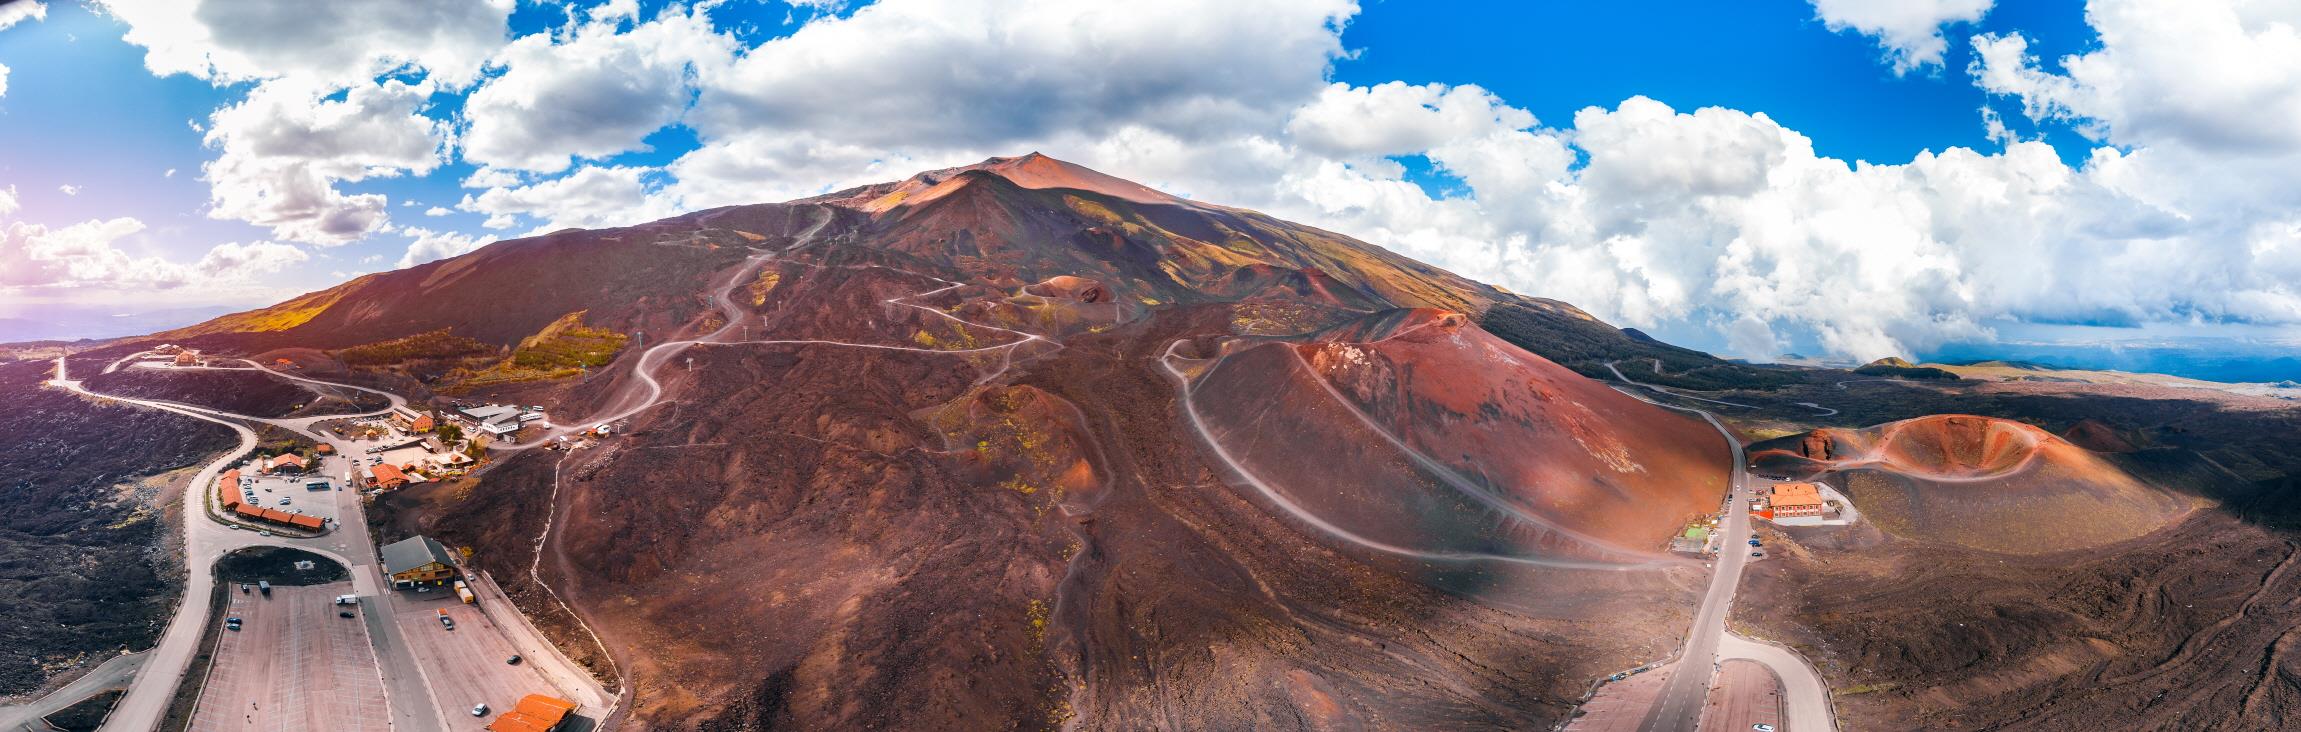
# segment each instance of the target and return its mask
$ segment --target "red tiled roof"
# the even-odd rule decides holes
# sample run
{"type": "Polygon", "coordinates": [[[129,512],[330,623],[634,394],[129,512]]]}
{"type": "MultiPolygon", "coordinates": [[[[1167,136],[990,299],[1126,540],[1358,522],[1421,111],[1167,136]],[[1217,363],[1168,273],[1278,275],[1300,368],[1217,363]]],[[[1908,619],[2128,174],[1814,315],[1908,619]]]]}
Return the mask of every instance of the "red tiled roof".
{"type": "Polygon", "coordinates": [[[547,732],[560,723],[576,706],[573,702],[537,694],[530,694],[520,700],[514,709],[500,716],[485,728],[491,732],[547,732]]]}
{"type": "Polygon", "coordinates": [[[324,527],[324,521],[318,517],[301,514],[289,514],[287,523],[302,528],[317,530],[324,527]]]}
{"type": "Polygon", "coordinates": [[[218,479],[216,488],[219,505],[226,510],[231,510],[239,506],[239,484],[240,470],[232,469],[224,472],[218,479]]]}
{"type": "Polygon", "coordinates": [[[1785,506],[1820,506],[1823,502],[1816,485],[1809,483],[1781,483],[1775,485],[1772,490],[1771,502],[1774,507],[1779,508],[1785,506]]]}
{"type": "Polygon", "coordinates": [[[273,462],[275,466],[282,465],[292,465],[299,468],[306,467],[307,463],[299,454],[293,453],[285,453],[274,458],[273,462]]]}
{"type": "Polygon", "coordinates": [[[396,466],[387,463],[385,464],[378,464],[371,467],[371,472],[379,484],[394,482],[406,483],[409,479],[402,470],[396,466]]]}

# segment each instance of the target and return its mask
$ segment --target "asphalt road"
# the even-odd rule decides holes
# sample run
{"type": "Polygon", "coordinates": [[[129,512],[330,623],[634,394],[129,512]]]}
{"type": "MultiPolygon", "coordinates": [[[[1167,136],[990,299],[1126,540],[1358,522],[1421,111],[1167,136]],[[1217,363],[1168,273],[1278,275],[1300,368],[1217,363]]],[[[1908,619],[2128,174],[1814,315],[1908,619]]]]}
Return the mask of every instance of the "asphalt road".
{"type": "Polygon", "coordinates": [[[19,705],[0,706],[0,732],[45,732],[46,726],[34,726],[41,718],[62,710],[102,691],[123,686],[142,668],[147,653],[137,652],[114,657],[75,680],[34,701],[19,705]]]}
{"type": "MultiPolygon", "coordinates": [[[[1732,452],[1730,498],[1721,524],[1725,543],[1667,685],[1638,729],[1642,732],[1690,732],[1698,727],[1722,645],[1735,649],[1736,656],[1768,665],[1789,690],[1790,728],[1804,732],[1835,732],[1834,716],[1828,712],[1826,688],[1813,668],[1787,650],[1731,636],[1724,627],[1742,574],[1748,560],[1747,543],[1753,532],[1746,504],[1753,497],[1744,450],[1739,442],[1715,416],[1705,411],[1648,400],[1652,404],[1697,414],[1710,423],[1728,443],[1732,452]],[[1752,645],[1772,652],[1750,650],[1752,645]]],[[[1634,381],[1609,363],[1608,368],[1624,383],[1663,394],[1698,399],[1634,381]]]]}
{"type": "MultiPolygon", "coordinates": [[[[262,419],[158,400],[127,399],[93,392],[69,377],[67,360],[59,358],[51,385],[93,397],[172,412],[226,426],[240,436],[240,446],[202,469],[184,488],[184,541],[187,583],[185,593],[157,646],[143,655],[144,672],[138,673],[103,729],[141,732],[156,728],[175,691],[184,680],[208,619],[206,599],[214,588],[213,563],[230,552],[253,546],[291,547],[331,557],[350,568],[355,594],[362,596],[363,611],[373,615],[386,615],[396,607],[365,527],[364,506],[355,487],[333,493],[338,503],[339,529],[315,538],[263,536],[258,532],[237,530],[206,517],[206,492],[222,469],[239,461],[256,443],[254,433],[240,421],[275,425],[336,446],[336,455],[323,460],[318,471],[336,477],[353,470],[346,444],[317,433],[312,426],[321,421],[381,415],[389,409],[353,415],[330,415],[289,419],[262,419]]],[[[422,667],[395,634],[388,631],[372,634],[396,730],[446,730],[448,720],[422,667]]],[[[587,675],[572,669],[554,669],[554,679],[580,678],[589,687],[570,690],[568,694],[594,711],[603,709],[608,698],[587,675]]],[[[387,397],[392,407],[405,405],[405,399],[389,392],[286,374],[249,362],[248,367],[294,381],[367,391],[387,397]]],[[[564,657],[553,654],[533,658],[543,663],[564,663],[564,657]]],[[[137,356],[131,355],[108,366],[112,369],[137,356]]]]}

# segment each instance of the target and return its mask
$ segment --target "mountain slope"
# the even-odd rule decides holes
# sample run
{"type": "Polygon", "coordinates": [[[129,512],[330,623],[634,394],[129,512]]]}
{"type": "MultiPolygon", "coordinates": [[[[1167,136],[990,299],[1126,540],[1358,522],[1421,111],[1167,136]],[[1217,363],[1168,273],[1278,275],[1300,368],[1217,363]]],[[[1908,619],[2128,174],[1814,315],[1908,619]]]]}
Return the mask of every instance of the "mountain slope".
{"type": "Polygon", "coordinates": [[[1729,466],[1721,435],[1696,419],[1641,403],[1483,331],[1470,315],[1526,300],[1337,234],[1168,195],[1034,154],[791,202],[716,209],[633,229],[566,233],[359,283],[287,330],[229,337],[224,320],[205,338],[293,339],[321,327],[361,341],[444,328],[507,345],[578,309],[587,323],[646,328],[654,348],[630,349],[553,409],[586,422],[628,414],[619,436],[589,450],[510,452],[471,485],[441,484],[388,495],[377,512],[391,533],[425,531],[465,548],[570,647],[587,648],[594,633],[633,694],[632,721],[641,729],[896,728],[1486,729],[1546,727],[1561,720],[1590,678],[1666,654],[1687,621],[1699,566],[1662,555],[1663,542],[1694,512],[1716,508],[1729,466]],[[642,298],[565,292],[501,317],[451,306],[523,276],[501,271],[577,250],[612,257],[656,255],[655,275],[587,274],[642,298]]]}

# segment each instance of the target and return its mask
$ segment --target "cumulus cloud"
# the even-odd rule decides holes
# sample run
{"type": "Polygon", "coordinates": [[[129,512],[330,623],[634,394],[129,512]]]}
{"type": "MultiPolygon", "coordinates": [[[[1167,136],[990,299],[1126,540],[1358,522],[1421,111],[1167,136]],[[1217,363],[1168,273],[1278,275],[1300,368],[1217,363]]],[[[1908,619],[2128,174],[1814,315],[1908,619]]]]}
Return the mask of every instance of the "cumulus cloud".
{"type": "Polygon", "coordinates": [[[705,80],[693,124],[712,136],[762,127],[837,131],[842,140],[898,150],[916,146],[1003,147],[1079,130],[1110,130],[1127,124],[1179,131],[1266,129],[1319,90],[1328,62],[1343,54],[1338,25],[1358,9],[1352,0],[1197,0],[1133,4],[1032,3],[1021,0],[889,0],[862,8],[845,18],[827,16],[810,21],[790,36],[749,50],[725,73],[705,80]]]}
{"type": "Polygon", "coordinates": [[[517,225],[519,216],[542,222],[532,233],[540,233],[565,228],[596,228],[637,224],[672,216],[681,212],[674,202],[656,194],[656,189],[645,180],[654,169],[642,167],[594,167],[583,167],[567,176],[514,187],[490,189],[477,195],[468,195],[456,206],[460,210],[488,215],[487,228],[506,229],[517,225]]]}
{"type": "Polygon", "coordinates": [[[643,138],[678,119],[685,111],[697,76],[725,66],[734,57],[735,41],[715,32],[703,10],[668,9],[656,19],[619,33],[614,19],[636,15],[636,7],[603,6],[593,11],[594,22],[575,29],[570,37],[556,40],[550,32],[518,38],[496,58],[504,73],[478,87],[463,108],[470,127],[463,140],[465,159],[488,166],[546,172],[562,171],[575,158],[597,158],[643,148],[643,138]]]}
{"type": "Polygon", "coordinates": [[[40,0],[28,0],[0,5],[0,32],[23,22],[44,20],[46,12],[46,4],[40,0]]]}
{"type": "MultiPolygon", "coordinates": [[[[47,7],[39,0],[29,0],[24,2],[19,2],[0,5],[0,31],[4,31],[10,27],[28,21],[38,21],[44,19],[47,7]]],[[[8,87],[8,80],[11,69],[4,64],[0,64],[0,97],[5,97],[8,87]]]]}
{"type": "Polygon", "coordinates": [[[487,242],[479,237],[455,232],[435,231],[418,227],[405,227],[400,232],[413,238],[407,249],[394,267],[404,268],[461,255],[478,249],[487,242]]]}
{"type": "Polygon", "coordinates": [[[80,192],[81,187],[69,184],[62,184],[58,186],[58,191],[67,196],[75,196],[80,192]]]}
{"type": "Polygon", "coordinates": [[[458,89],[476,79],[482,63],[504,43],[513,0],[398,0],[391,2],[306,2],[302,0],[98,0],[102,8],[129,26],[123,39],[146,49],[145,65],[156,75],[183,73],[218,84],[295,77],[338,88],[367,84],[386,72],[415,70],[441,88],[458,89]]]}
{"type": "Polygon", "coordinates": [[[211,188],[211,217],[241,220],[272,228],[275,237],[326,246],[356,240],[387,225],[386,198],[380,194],[346,194],[336,184],[411,173],[426,174],[442,162],[449,132],[447,124],[426,117],[421,110],[432,90],[430,84],[388,81],[353,87],[338,100],[332,100],[327,87],[288,78],[260,83],[240,103],[215,111],[206,134],[206,143],[222,152],[202,168],[211,188]]]}
{"type": "Polygon", "coordinates": [[[272,242],[228,243],[216,246],[193,264],[180,264],[161,257],[133,255],[119,248],[116,243],[144,232],[145,224],[131,217],[87,221],[55,229],[43,225],[12,221],[0,233],[0,290],[36,288],[176,289],[190,285],[244,284],[259,276],[306,260],[308,255],[293,247],[272,242]]]}
{"type": "Polygon", "coordinates": [[[1853,31],[1876,39],[1898,75],[1923,67],[1940,65],[1948,46],[1940,30],[1948,24],[1979,21],[1991,8],[1995,0],[1810,0],[1818,17],[1833,31],[1853,31]]]}
{"type": "Polygon", "coordinates": [[[2101,37],[2099,49],[2059,59],[2063,74],[2045,71],[2028,52],[2028,40],[2018,33],[1976,37],[1973,71],[1983,89],[2020,100],[2024,113],[2032,119],[2070,122],[2095,139],[2126,146],[2176,145],[2222,151],[2285,154],[2301,150],[2301,4],[2240,0],[2096,0],[2088,4],[2087,19],[2101,37]]]}

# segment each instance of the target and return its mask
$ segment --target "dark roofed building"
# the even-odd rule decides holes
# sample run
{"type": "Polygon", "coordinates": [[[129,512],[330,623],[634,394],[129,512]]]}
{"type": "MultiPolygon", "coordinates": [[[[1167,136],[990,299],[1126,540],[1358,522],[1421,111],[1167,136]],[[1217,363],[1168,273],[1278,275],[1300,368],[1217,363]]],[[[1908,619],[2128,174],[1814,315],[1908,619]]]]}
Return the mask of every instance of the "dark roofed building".
{"type": "Polygon", "coordinates": [[[385,571],[397,585],[425,582],[440,582],[453,577],[456,572],[452,553],[442,544],[428,537],[419,535],[384,546],[380,552],[385,571]]]}

